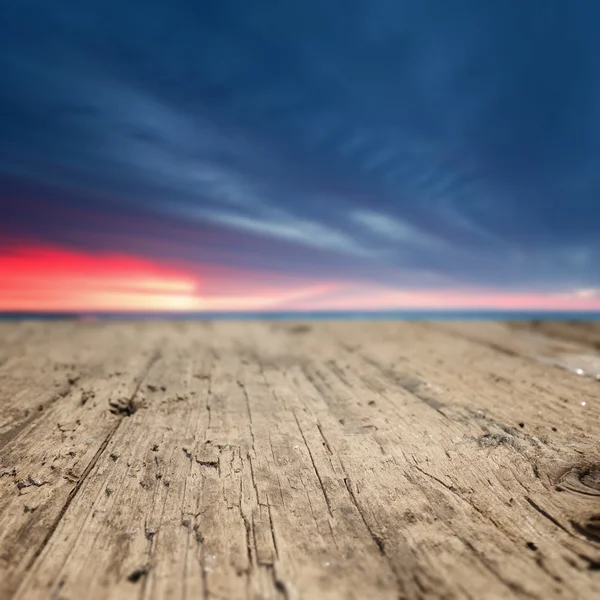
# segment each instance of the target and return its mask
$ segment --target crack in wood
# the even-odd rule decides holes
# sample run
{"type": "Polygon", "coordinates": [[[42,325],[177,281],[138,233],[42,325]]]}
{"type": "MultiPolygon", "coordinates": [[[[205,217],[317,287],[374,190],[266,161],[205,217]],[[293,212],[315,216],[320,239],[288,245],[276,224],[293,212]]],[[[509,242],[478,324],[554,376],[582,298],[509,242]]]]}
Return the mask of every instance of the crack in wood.
{"type": "Polygon", "coordinates": [[[57,404],[58,418],[48,425],[49,439],[60,442],[57,421],[65,437],[57,459],[42,448],[23,463],[6,458],[0,469],[0,525],[10,525],[4,515],[12,513],[21,521],[6,537],[0,526],[0,576],[8,566],[11,585],[26,593],[72,597],[94,588],[113,596],[121,591],[138,598],[199,597],[207,600],[267,597],[291,600],[306,597],[375,597],[387,600],[475,597],[485,594],[521,598],[596,597],[598,592],[600,511],[596,508],[598,474],[579,463],[557,479],[557,468],[594,456],[596,406],[571,415],[559,397],[556,411],[549,381],[543,394],[521,381],[529,372],[521,359],[487,351],[481,364],[471,343],[444,337],[412,324],[390,323],[360,331],[347,324],[324,323],[300,335],[261,324],[215,324],[210,332],[198,324],[156,324],[133,326],[133,332],[166,328],[170,354],[144,392],[150,400],[148,412],[111,417],[106,406],[110,389],[125,389],[119,378],[82,407],[78,392],[57,404]],[[16,538],[35,541],[36,556],[23,552],[21,562],[9,562],[16,538]],[[214,347],[219,350],[219,363],[209,375],[194,357],[214,347]],[[96,440],[88,444],[85,437],[96,411],[104,420],[96,440]],[[46,499],[60,489],[60,505],[46,499]],[[497,375],[489,373],[492,359],[500,364],[497,375]],[[340,340],[356,351],[340,353],[340,340]],[[30,519],[43,533],[25,529],[30,519]],[[25,484],[16,495],[15,480],[25,484]]]}
{"type": "Polygon", "coordinates": [[[574,534],[570,531],[563,525],[554,517],[529,497],[525,497],[526,502],[531,506],[541,515],[552,523],[557,527],[562,530],[570,536],[574,534]]]}
{"type": "MultiPolygon", "coordinates": [[[[26,569],[28,572],[39,557],[53,536],[69,507],[82,487],[88,476],[100,459],[123,420],[119,420],[114,424],[85,468],[83,472],[72,488],[58,514],[49,527],[47,532],[40,544],[32,554],[27,565],[26,569]]],[[[143,381],[158,358],[159,354],[154,354],[146,365],[139,377],[131,394],[132,399],[136,395],[143,381]]]]}
{"type": "Polygon", "coordinates": [[[498,581],[512,592],[524,597],[536,599],[538,597],[527,590],[519,583],[506,578],[499,570],[498,566],[493,563],[484,553],[480,551],[468,540],[462,536],[457,535],[458,539],[468,548],[477,559],[498,581]]]}
{"type": "Polygon", "coordinates": [[[323,495],[330,516],[333,516],[332,508],[331,506],[330,499],[325,488],[323,481],[316,465],[312,451],[303,431],[295,411],[291,411],[294,417],[298,428],[309,456],[311,464],[315,474],[323,495]]]}

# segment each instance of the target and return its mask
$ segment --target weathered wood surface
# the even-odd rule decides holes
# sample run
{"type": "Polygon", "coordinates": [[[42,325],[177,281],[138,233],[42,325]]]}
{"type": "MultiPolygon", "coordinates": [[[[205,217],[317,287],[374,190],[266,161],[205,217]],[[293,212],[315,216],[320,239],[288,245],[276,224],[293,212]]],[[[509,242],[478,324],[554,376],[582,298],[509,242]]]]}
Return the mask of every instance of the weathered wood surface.
{"type": "Polygon", "coordinates": [[[283,599],[600,598],[600,382],[562,368],[567,354],[594,366],[594,349],[535,336],[495,323],[320,322],[72,323],[0,323],[0,598],[283,599]]]}
{"type": "Polygon", "coordinates": [[[526,329],[546,334],[550,336],[587,344],[600,350],[600,322],[578,321],[551,321],[539,320],[537,321],[529,321],[511,322],[510,325],[517,329],[526,329]]]}

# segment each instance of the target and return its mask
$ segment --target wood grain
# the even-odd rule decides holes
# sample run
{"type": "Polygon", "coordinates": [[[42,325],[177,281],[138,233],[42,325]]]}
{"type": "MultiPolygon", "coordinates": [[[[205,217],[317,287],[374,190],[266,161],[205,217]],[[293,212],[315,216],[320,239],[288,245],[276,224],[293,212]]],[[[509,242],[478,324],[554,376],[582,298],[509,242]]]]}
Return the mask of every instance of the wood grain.
{"type": "Polygon", "coordinates": [[[583,320],[573,321],[558,321],[536,320],[534,321],[519,321],[511,322],[510,326],[519,330],[528,330],[545,334],[552,337],[568,340],[584,344],[600,350],[600,322],[595,321],[593,322],[583,320]]]}
{"type": "Polygon", "coordinates": [[[595,358],[592,349],[494,323],[323,322],[222,322],[2,323],[0,447],[0,598],[99,598],[309,599],[600,598],[600,382],[565,368],[552,355],[595,358]]]}

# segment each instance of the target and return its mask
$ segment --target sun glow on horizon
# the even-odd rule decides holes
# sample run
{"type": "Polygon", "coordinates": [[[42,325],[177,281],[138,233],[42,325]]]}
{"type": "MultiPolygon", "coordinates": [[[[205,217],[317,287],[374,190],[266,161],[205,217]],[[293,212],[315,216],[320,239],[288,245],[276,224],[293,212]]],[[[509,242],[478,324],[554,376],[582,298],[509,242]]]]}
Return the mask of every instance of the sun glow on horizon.
{"type": "Polygon", "coordinates": [[[54,246],[16,246],[0,252],[0,312],[195,312],[283,310],[292,311],[487,310],[538,310],[593,311],[600,310],[600,292],[590,289],[577,289],[553,293],[529,292],[513,292],[481,289],[419,290],[404,289],[353,281],[310,281],[240,271],[229,271],[219,276],[214,265],[175,265],[123,254],[89,253],[54,246]],[[232,279],[236,284],[232,290],[232,279]]]}
{"type": "MultiPolygon", "coordinates": [[[[183,267],[157,263],[146,259],[118,254],[91,254],[57,247],[27,246],[14,248],[11,252],[0,256],[0,311],[31,312],[155,311],[174,312],[216,311],[223,310],[236,311],[274,309],[287,304],[334,291],[337,284],[313,282],[285,282],[278,285],[263,284],[258,287],[249,273],[227,274],[242,279],[240,293],[202,294],[202,278],[196,273],[191,273],[183,267]]],[[[201,272],[203,267],[199,266],[195,269],[201,272]]]]}

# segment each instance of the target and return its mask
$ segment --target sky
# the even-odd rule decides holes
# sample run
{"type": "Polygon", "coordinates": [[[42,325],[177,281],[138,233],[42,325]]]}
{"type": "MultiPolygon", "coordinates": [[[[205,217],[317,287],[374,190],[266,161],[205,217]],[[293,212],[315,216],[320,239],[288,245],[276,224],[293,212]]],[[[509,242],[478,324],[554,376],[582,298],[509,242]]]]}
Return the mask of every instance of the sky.
{"type": "Polygon", "coordinates": [[[0,311],[173,310],[387,310],[413,308],[600,309],[600,36],[600,5],[586,0],[303,0],[213,0],[21,0],[0,5],[0,311]]]}

